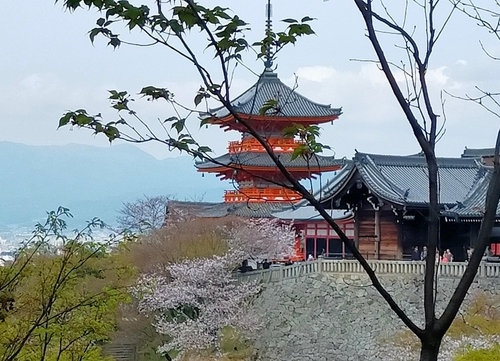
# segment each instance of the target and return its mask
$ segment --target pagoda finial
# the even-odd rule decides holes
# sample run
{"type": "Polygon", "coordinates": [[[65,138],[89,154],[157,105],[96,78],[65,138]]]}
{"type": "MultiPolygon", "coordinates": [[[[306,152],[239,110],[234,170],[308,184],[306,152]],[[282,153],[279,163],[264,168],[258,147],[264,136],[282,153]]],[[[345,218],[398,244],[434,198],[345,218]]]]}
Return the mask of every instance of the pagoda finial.
{"type": "MultiPolygon", "coordinates": [[[[268,0],[266,6],[266,36],[270,35],[272,31],[272,22],[271,18],[272,14],[272,9],[271,0],[268,0]]],[[[267,46],[264,64],[266,70],[271,71],[271,68],[273,64],[272,57],[271,48],[271,44],[270,42],[267,46]]]]}

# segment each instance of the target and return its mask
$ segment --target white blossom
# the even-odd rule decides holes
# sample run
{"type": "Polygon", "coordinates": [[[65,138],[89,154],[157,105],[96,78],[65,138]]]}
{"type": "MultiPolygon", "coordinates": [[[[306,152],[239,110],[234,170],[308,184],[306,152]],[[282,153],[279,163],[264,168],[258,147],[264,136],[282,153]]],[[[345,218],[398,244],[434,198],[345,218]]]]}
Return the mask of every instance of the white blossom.
{"type": "Polygon", "coordinates": [[[257,260],[272,259],[282,259],[293,254],[296,234],[291,223],[286,223],[277,219],[270,219],[260,218],[258,219],[249,219],[245,220],[242,226],[233,228],[230,232],[230,245],[233,252],[240,252],[243,257],[257,260]]]}

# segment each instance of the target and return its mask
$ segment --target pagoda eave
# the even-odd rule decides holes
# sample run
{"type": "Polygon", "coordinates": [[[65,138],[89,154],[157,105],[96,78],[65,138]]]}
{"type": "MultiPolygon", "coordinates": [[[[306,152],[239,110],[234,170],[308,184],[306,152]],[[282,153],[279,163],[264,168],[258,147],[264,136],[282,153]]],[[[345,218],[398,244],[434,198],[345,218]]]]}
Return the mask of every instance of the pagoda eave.
{"type": "MultiPolygon", "coordinates": [[[[287,116],[251,115],[238,113],[238,115],[242,120],[250,122],[257,122],[253,125],[256,125],[261,122],[268,124],[270,122],[277,124],[282,123],[288,125],[296,123],[297,124],[309,125],[314,124],[320,124],[333,121],[338,119],[339,115],[333,115],[317,117],[301,117],[287,116]]],[[[239,124],[237,119],[230,114],[222,118],[214,118],[208,122],[211,124],[218,125],[223,128],[228,127],[234,129],[245,130],[246,128],[241,124],[239,124]]]]}
{"type": "MultiPolygon", "coordinates": [[[[226,167],[222,166],[210,168],[198,168],[197,172],[208,173],[222,173],[238,171],[245,170],[243,171],[252,172],[277,173],[275,168],[256,166],[235,165],[230,167],[226,167]]],[[[307,174],[324,172],[335,171],[341,169],[341,165],[335,165],[331,166],[316,167],[314,166],[308,167],[287,167],[287,170],[292,174],[300,172],[307,172],[307,174]]]]}
{"type": "MultiPolygon", "coordinates": [[[[284,175],[277,176],[275,169],[271,169],[262,167],[244,167],[246,168],[239,167],[237,168],[221,167],[213,168],[198,169],[198,172],[205,173],[210,173],[214,174],[222,180],[230,180],[241,181],[250,180],[256,177],[269,180],[273,179],[276,181],[285,181],[284,175]]],[[[293,168],[287,168],[290,173],[298,180],[309,178],[316,179],[317,176],[323,172],[330,171],[335,171],[339,169],[339,167],[326,167],[321,169],[293,168]]]]}

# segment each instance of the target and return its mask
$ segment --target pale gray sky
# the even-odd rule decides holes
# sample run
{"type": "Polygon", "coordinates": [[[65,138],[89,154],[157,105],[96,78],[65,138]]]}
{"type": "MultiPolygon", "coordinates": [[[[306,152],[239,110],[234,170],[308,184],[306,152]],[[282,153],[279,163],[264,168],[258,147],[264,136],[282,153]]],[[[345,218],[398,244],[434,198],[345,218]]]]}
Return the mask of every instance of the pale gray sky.
{"type": "MultiPolygon", "coordinates": [[[[144,86],[153,85],[171,88],[178,99],[190,104],[201,82],[192,68],[178,57],[161,47],[145,48],[123,46],[116,50],[106,46],[102,38],[92,45],[87,33],[100,15],[94,11],[80,10],[73,14],[63,11],[61,5],[52,1],[24,0],[4,2],[0,19],[0,140],[36,145],[78,143],[108,146],[104,137],[95,138],[88,131],[63,129],[56,131],[59,118],[65,110],[84,108],[94,114],[101,113],[110,119],[116,118],[106,99],[108,89],[126,90],[135,94],[144,86]]],[[[286,18],[300,18],[307,15],[316,18],[312,25],[318,35],[299,39],[298,44],[283,51],[276,62],[279,77],[289,85],[293,84],[294,74],[298,75],[298,92],[317,102],[343,108],[344,114],[332,125],[324,125],[322,141],[331,145],[338,157],[351,157],[355,149],[365,152],[393,154],[411,154],[419,151],[417,144],[381,73],[373,63],[356,61],[351,59],[374,59],[373,51],[365,36],[363,23],[352,1],[290,0],[273,0],[274,26],[278,31],[286,26],[278,20],[286,18]]],[[[438,45],[429,69],[429,81],[437,112],[441,114],[439,93],[444,89],[458,95],[470,94],[476,85],[489,90],[499,90],[498,65],[484,55],[478,43],[481,38],[493,54],[500,55],[500,44],[489,39],[485,31],[477,28],[473,22],[456,13],[438,45]]],[[[493,147],[499,121],[475,105],[446,97],[446,134],[438,145],[438,154],[442,156],[459,156],[465,148],[493,147]]],[[[266,1],[262,0],[207,1],[230,7],[253,27],[247,36],[250,43],[259,40],[263,35],[266,1]]],[[[215,128],[199,132],[200,143],[208,144],[219,154],[224,153],[228,140],[237,140],[240,135],[215,128]]],[[[233,98],[255,82],[255,75],[240,67],[235,73],[232,92],[233,98]]],[[[168,109],[137,101],[137,108],[145,118],[156,119],[170,116],[168,109]]],[[[157,158],[177,156],[159,145],[146,147],[157,158]]],[[[247,65],[259,74],[263,67],[252,52],[245,56],[247,65]]],[[[397,48],[389,42],[386,48],[389,55],[397,55],[397,48]]],[[[213,66],[210,51],[205,51],[205,58],[213,66]]],[[[203,54],[203,44],[199,41],[198,51],[203,54]]],[[[386,2],[400,4],[398,0],[386,2]]]]}

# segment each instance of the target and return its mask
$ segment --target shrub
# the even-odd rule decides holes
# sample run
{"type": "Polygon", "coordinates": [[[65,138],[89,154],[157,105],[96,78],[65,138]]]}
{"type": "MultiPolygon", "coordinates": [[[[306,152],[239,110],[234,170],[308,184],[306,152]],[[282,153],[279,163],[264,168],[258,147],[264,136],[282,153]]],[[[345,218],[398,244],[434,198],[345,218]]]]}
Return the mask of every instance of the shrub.
{"type": "Polygon", "coordinates": [[[476,350],[469,348],[464,353],[454,357],[454,361],[500,361],[500,344],[496,344],[491,347],[484,349],[480,349],[476,350]]]}

